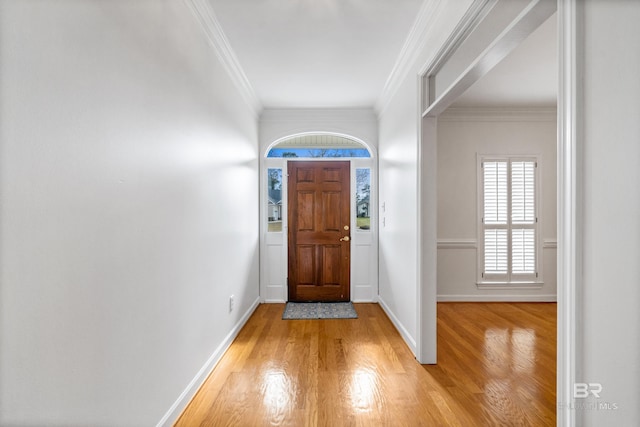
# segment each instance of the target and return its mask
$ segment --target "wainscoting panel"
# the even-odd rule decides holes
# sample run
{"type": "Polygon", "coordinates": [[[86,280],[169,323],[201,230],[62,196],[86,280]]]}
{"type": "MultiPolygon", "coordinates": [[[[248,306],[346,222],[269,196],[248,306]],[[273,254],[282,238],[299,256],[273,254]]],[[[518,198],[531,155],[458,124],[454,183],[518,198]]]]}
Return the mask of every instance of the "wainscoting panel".
{"type": "Polygon", "coordinates": [[[551,302],[557,300],[556,281],[556,256],[557,240],[550,238],[542,239],[542,260],[540,268],[541,285],[529,287],[518,287],[500,286],[479,288],[477,284],[477,259],[478,243],[476,239],[468,238],[440,238],[438,242],[438,301],[480,301],[484,302],[497,301],[528,302],[551,302]]]}

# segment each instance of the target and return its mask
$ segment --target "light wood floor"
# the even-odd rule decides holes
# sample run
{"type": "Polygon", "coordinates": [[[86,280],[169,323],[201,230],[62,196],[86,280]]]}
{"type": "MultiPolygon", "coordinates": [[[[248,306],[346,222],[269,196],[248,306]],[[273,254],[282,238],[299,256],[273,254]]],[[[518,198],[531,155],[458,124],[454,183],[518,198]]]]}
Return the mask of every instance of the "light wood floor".
{"type": "Polygon", "coordinates": [[[438,365],[422,366],[415,359],[378,304],[355,304],[360,319],[346,320],[281,320],[284,304],[263,304],[258,308],[175,426],[539,426],[555,426],[556,328],[556,303],[439,303],[438,308],[438,365]]]}

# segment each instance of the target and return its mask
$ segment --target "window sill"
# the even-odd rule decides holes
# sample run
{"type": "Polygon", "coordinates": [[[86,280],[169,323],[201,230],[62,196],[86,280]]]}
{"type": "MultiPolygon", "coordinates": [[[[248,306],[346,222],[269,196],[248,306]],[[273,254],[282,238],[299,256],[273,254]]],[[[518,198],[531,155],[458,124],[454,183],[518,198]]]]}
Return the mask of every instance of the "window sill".
{"type": "Polygon", "coordinates": [[[485,281],[481,282],[476,283],[478,289],[489,290],[519,289],[524,289],[529,290],[536,289],[540,289],[544,286],[544,282],[532,281],[514,281],[510,282],[490,281],[485,281]]]}

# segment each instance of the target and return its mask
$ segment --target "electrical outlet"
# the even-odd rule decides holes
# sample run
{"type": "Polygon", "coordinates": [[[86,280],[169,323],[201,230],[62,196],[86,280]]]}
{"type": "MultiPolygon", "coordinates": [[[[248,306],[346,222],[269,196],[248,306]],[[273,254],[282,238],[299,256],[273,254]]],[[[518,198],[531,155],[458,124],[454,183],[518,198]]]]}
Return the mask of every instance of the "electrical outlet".
{"type": "Polygon", "coordinates": [[[231,295],[229,298],[229,312],[231,313],[234,309],[234,295],[231,295]]]}

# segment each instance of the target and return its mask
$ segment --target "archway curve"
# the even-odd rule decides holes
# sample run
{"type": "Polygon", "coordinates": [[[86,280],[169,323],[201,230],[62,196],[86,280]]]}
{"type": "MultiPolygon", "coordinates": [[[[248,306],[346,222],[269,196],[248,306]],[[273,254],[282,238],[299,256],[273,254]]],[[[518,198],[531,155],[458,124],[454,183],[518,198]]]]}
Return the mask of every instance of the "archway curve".
{"type": "Polygon", "coordinates": [[[290,134],[279,138],[267,145],[262,155],[263,158],[267,158],[270,151],[282,143],[297,138],[311,136],[330,136],[342,138],[352,141],[368,151],[371,159],[376,158],[376,152],[375,148],[360,138],[347,134],[337,132],[319,131],[309,131],[305,132],[302,132],[290,134]]]}

